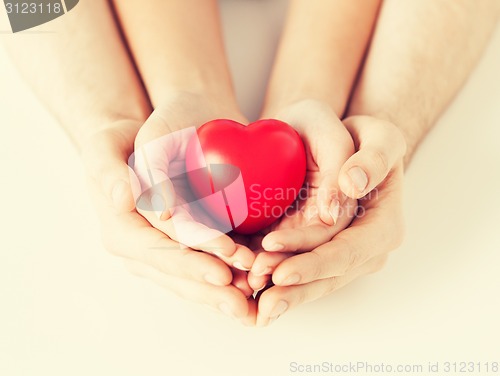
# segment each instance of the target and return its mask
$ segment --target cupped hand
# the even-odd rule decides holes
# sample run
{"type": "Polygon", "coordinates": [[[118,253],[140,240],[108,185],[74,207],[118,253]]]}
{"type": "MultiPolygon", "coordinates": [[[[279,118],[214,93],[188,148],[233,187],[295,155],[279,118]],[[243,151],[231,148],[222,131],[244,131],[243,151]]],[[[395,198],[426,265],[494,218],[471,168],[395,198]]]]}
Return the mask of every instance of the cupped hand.
{"type": "Polygon", "coordinates": [[[250,270],[255,257],[254,253],[246,247],[234,242],[206,211],[193,194],[189,186],[185,162],[185,157],[187,146],[192,137],[196,135],[196,128],[208,121],[219,118],[229,118],[239,121],[245,121],[238,111],[224,107],[219,103],[215,103],[199,95],[184,93],[174,93],[170,100],[157,108],[141,128],[136,137],[134,154],[131,160],[135,174],[138,178],[136,199],[138,211],[156,228],[162,231],[172,239],[186,246],[216,255],[234,268],[245,271],[250,270]]]}
{"type": "Polygon", "coordinates": [[[133,120],[117,121],[90,137],[82,148],[82,157],[86,170],[90,192],[100,218],[102,237],[106,249],[115,255],[122,258],[129,269],[133,273],[150,279],[174,293],[186,299],[211,306],[230,316],[241,319],[245,323],[250,317],[255,318],[255,303],[252,298],[247,300],[248,288],[241,282],[243,278],[239,272],[232,270],[224,262],[209,254],[184,247],[154,227],[135,210],[135,201],[131,189],[130,179],[131,173],[127,161],[134,148],[134,140],[143,123],[133,120]]]}
{"type": "MultiPolygon", "coordinates": [[[[264,291],[259,297],[257,325],[266,325],[292,307],[327,295],[359,277],[378,270],[384,265],[388,253],[399,246],[403,238],[402,191],[403,179],[403,158],[406,151],[406,145],[403,137],[395,125],[385,121],[366,116],[352,116],[343,122],[354,140],[356,151],[343,165],[338,176],[338,184],[344,193],[352,199],[359,199],[359,206],[356,216],[348,228],[338,233],[330,240],[307,252],[283,258],[272,274],[273,286],[264,291]]],[[[314,242],[316,235],[312,232],[305,232],[300,234],[303,243],[314,242]]],[[[253,266],[258,265],[258,258],[253,266]]]]}
{"type": "Polygon", "coordinates": [[[340,170],[342,166],[354,152],[354,146],[350,134],[331,108],[326,104],[313,100],[305,100],[293,104],[281,110],[275,117],[286,122],[295,128],[304,141],[307,159],[307,170],[305,182],[295,202],[274,225],[263,234],[255,236],[251,245],[258,255],[249,274],[249,285],[258,291],[267,285],[276,266],[295,252],[307,252],[331,240],[335,234],[349,225],[357,206],[356,200],[349,198],[342,193],[338,184],[340,170]]]}

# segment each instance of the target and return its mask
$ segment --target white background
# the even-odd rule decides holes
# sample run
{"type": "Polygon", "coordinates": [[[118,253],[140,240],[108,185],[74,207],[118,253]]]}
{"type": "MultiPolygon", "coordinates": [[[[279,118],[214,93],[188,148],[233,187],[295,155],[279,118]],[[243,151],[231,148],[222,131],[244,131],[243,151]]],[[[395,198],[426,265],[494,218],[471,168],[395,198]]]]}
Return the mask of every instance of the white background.
{"type": "MultiPolygon", "coordinates": [[[[221,315],[177,298],[149,282],[129,275],[118,260],[107,253],[100,243],[98,222],[87,195],[80,160],[61,129],[19,79],[4,53],[0,51],[0,164],[1,168],[0,305],[0,376],[65,375],[289,375],[290,362],[306,363],[364,361],[380,364],[424,364],[434,361],[500,362],[500,141],[500,29],[469,81],[418,151],[406,177],[405,210],[408,230],[404,245],[392,255],[384,271],[358,280],[330,297],[293,309],[266,329],[245,328],[221,315]]],[[[240,99],[248,116],[256,116],[281,23],[283,1],[225,1],[223,13],[228,46],[240,99]]],[[[17,37],[3,33],[0,38],[17,37]]]]}

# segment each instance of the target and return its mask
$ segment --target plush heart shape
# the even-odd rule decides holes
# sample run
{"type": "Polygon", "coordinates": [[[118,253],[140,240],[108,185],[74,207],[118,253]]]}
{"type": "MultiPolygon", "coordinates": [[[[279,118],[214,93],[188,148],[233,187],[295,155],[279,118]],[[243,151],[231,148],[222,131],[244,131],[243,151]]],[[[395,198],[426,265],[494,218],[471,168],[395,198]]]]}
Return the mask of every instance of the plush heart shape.
{"type": "Polygon", "coordinates": [[[193,137],[188,144],[186,155],[186,169],[191,188],[202,204],[212,217],[220,222],[230,220],[231,228],[238,233],[247,234],[254,233],[268,226],[284,214],[287,208],[300,192],[306,174],[306,155],[304,145],[298,133],[290,126],[284,122],[272,119],[257,121],[246,126],[232,120],[220,119],[211,121],[201,126],[197,131],[197,137],[193,137]]]}

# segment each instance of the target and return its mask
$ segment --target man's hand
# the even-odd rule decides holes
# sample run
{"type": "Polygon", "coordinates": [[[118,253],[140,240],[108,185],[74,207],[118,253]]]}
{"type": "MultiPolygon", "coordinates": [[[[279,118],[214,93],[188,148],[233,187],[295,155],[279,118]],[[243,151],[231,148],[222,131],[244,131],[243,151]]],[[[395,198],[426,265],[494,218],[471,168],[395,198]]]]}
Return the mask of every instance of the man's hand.
{"type": "MultiPolygon", "coordinates": [[[[257,325],[267,325],[288,309],[299,304],[317,299],[329,294],[359,277],[378,270],[383,266],[387,258],[387,253],[395,249],[400,245],[403,235],[402,196],[403,164],[402,160],[406,150],[404,139],[397,128],[388,122],[365,116],[357,116],[346,119],[344,123],[355,143],[357,152],[346,161],[340,170],[339,183],[343,193],[354,199],[359,199],[360,206],[356,217],[348,228],[335,235],[330,241],[316,247],[312,251],[285,258],[274,270],[272,280],[275,285],[263,292],[258,302],[258,312],[257,325]],[[363,174],[363,185],[358,177],[363,174]],[[358,171],[354,174],[350,173],[353,169],[358,171]]],[[[314,242],[317,235],[311,231],[301,231],[301,243],[314,242]]]]}
{"type": "Polygon", "coordinates": [[[247,300],[242,288],[230,285],[242,277],[235,278],[230,268],[222,261],[211,255],[188,248],[184,248],[160,231],[152,227],[150,223],[135,211],[135,205],[129,179],[130,170],[127,164],[128,156],[132,153],[135,137],[142,124],[136,121],[122,120],[93,135],[82,148],[82,156],[86,168],[91,195],[101,219],[103,240],[106,248],[113,254],[123,258],[129,270],[136,274],[150,279],[178,295],[186,299],[211,306],[230,316],[244,320],[254,304],[253,299],[247,300]]]}

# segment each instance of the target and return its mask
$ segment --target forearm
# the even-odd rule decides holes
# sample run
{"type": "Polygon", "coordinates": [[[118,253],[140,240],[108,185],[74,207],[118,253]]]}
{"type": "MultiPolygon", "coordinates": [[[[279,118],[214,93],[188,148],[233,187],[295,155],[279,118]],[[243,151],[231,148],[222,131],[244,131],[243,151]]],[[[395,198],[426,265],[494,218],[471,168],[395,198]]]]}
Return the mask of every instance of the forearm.
{"type": "Polygon", "coordinates": [[[303,99],[315,99],[330,104],[340,118],[343,114],[357,73],[368,43],[377,14],[380,0],[359,1],[343,0],[315,0],[311,1],[293,0],[290,4],[288,17],[268,89],[264,113],[270,114],[290,103],[303,99]]]}
{"type": "Polygon", "coordinates": [[[41,99],[49,108],[68,131],[78,147],[87,137],[112,122],[124,118],[142,120],[148,115],[149,104],[121,39],[108,4],[106,0],[93,0],[80,3],[72,12],[51,22],[49,27],[52,33],[39,33],[17,34],[3,38],[15,64],[41,99]]]}
{"type": "Polygon", "coordinates": [[[216,0],[157,0],[153,1],[131,0],[124,1],[118,0],[114,3],[124,31],[152,102],[155,107],[167,101],[172,92],[183,91],[202,94],[221,101],[229,101],[235,106],[234,93],[223,44],[217,4],[216,0]]]}
{"type": "Polygon", "coordinates": [[[349,115],[361,114],[377,116],[393,122],[399,127],[406,139],[408,151],[404,161],[408,163],[416,147],[460,88],[479,58],[498,19],[499,9],[499,1],[449,0],[409,0],[405,1],[387,0],[383,6],[366,62],[349,108],[349,115]]]}

